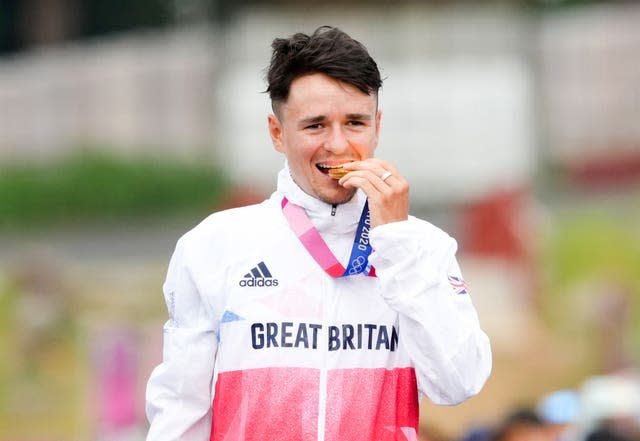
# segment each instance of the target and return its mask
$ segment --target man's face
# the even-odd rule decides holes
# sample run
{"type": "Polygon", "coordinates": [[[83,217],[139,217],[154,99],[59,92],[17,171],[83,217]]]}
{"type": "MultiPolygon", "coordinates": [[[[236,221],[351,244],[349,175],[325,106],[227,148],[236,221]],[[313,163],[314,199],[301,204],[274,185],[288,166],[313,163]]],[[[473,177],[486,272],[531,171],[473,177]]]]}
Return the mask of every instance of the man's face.
{"type": "Polygon", "coordinates": [[[278,116],[270,115],[268,119],[270,133],[276,150],[286,155],[293,180],[307,193],[327,203],[334,204],[345,203],[353,197],[355,189],[346,189],[338,184],[337,180],[328,176],[326,166],[331,166],[372,157],[378,141],[381,114],[377,109],[377,95],[369,95],[348,84],[340,82],[323,74],[316,73],[297,78],[291,83],[288,100],[279,107],[278,116]]]}

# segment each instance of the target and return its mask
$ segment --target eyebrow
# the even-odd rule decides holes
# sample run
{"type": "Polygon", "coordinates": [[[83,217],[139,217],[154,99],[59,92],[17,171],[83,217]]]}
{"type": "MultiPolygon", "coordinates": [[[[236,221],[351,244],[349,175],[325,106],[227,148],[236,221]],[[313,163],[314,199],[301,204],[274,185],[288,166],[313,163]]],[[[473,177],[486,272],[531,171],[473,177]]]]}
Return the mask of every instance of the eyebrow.
{"type": "MultiPolygon", "coordinates": [[[[317,124],[322,122],[326,120],[326,115],[317,115],[319,116],[314,116],[302,119],[298,123],[299,126],[303,126],[317,124]]],[[[372,119],[371,115],[363,113],[351,113],[346,115],[346,119],[348,120],[367,121],[372,119]]]]}
{"type": "Polygon", "coordinates": [[[302,118],[304,119],[298,121],[298,125],[300,126],[304,126],[316,124],[322,122],[327,119],[325,115],[317,115],[319,116],[314,116],[306,118],[302,118]]]}
{"type": "Polygon", "coordinates": [[[350,113],[352,114],[347,114],[347,119],[350,120],[358,120],[362,121],[367,120],[371,120],[372,118],[373,117],[369,114],[359,113],[350,113]]]}

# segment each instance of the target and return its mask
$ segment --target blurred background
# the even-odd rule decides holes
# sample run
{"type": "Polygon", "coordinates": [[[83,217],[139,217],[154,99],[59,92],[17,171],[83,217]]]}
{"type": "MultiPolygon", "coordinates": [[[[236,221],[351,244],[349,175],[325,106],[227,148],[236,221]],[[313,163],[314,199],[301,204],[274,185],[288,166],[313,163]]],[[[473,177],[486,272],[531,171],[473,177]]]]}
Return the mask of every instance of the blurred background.
{"type": "Polygon", "coordinates": [[[412,183],[412,210],[458,238],[460,263],[484,328],[492,340],[494,373],[480,395],[457,407],[437,407],[425,400],[421,406],[421,437],[433,441],[471,441],[640,440],[640,135],[640,2],[568,0],[458,1],[351,1],[221,0],[1,0],[0,5],[0,441],[143,440],[145,435],[144,384],[161,357],[162,326],[167,317],[161,287],[176,239],[212,211],[262,200],[275,189],[275,175],[284,161],[273,149],[265,127],[270,108],[263,78],[273,38],[335,24],[366,45],[386,77],[379,104],[384,114],[378,156],[391,160],[412,183]]]}

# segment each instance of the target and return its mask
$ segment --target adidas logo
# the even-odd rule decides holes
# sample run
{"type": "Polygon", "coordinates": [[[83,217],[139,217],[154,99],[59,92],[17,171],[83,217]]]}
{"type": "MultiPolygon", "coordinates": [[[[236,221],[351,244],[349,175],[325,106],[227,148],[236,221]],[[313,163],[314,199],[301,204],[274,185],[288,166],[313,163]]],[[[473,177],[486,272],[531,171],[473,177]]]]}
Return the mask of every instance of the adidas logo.
{"type": "Polygon", "coordinates": [[[239,286],[244,287],[251,287],[258,286],[256,287],[274,286],[278,286],[278,279],[273,278],[273,277],[269,270],[264,262],[260,262],[257,266],[251,269],[249,273],[245,274],[243,278],[239,282],[239,286]]]}

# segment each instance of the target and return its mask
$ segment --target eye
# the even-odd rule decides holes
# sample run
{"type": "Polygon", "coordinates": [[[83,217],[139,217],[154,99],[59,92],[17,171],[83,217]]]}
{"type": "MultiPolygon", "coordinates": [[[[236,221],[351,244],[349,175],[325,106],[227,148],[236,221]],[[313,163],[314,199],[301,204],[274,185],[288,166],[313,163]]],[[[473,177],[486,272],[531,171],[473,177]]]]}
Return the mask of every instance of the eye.
{"type": "Polygon", "coordinates": [[[322,124],[318,123],[314,124],[312,124],[305,127],[305,129],[314,130],[316,130],[322,128],[322,124]]]}
{"type": "Polygon", "coordinates": [[[350,120],[348,123],[348,125],[355,126],[363,126],[364,124],[364,122],[359,120],[350,120]]]}

